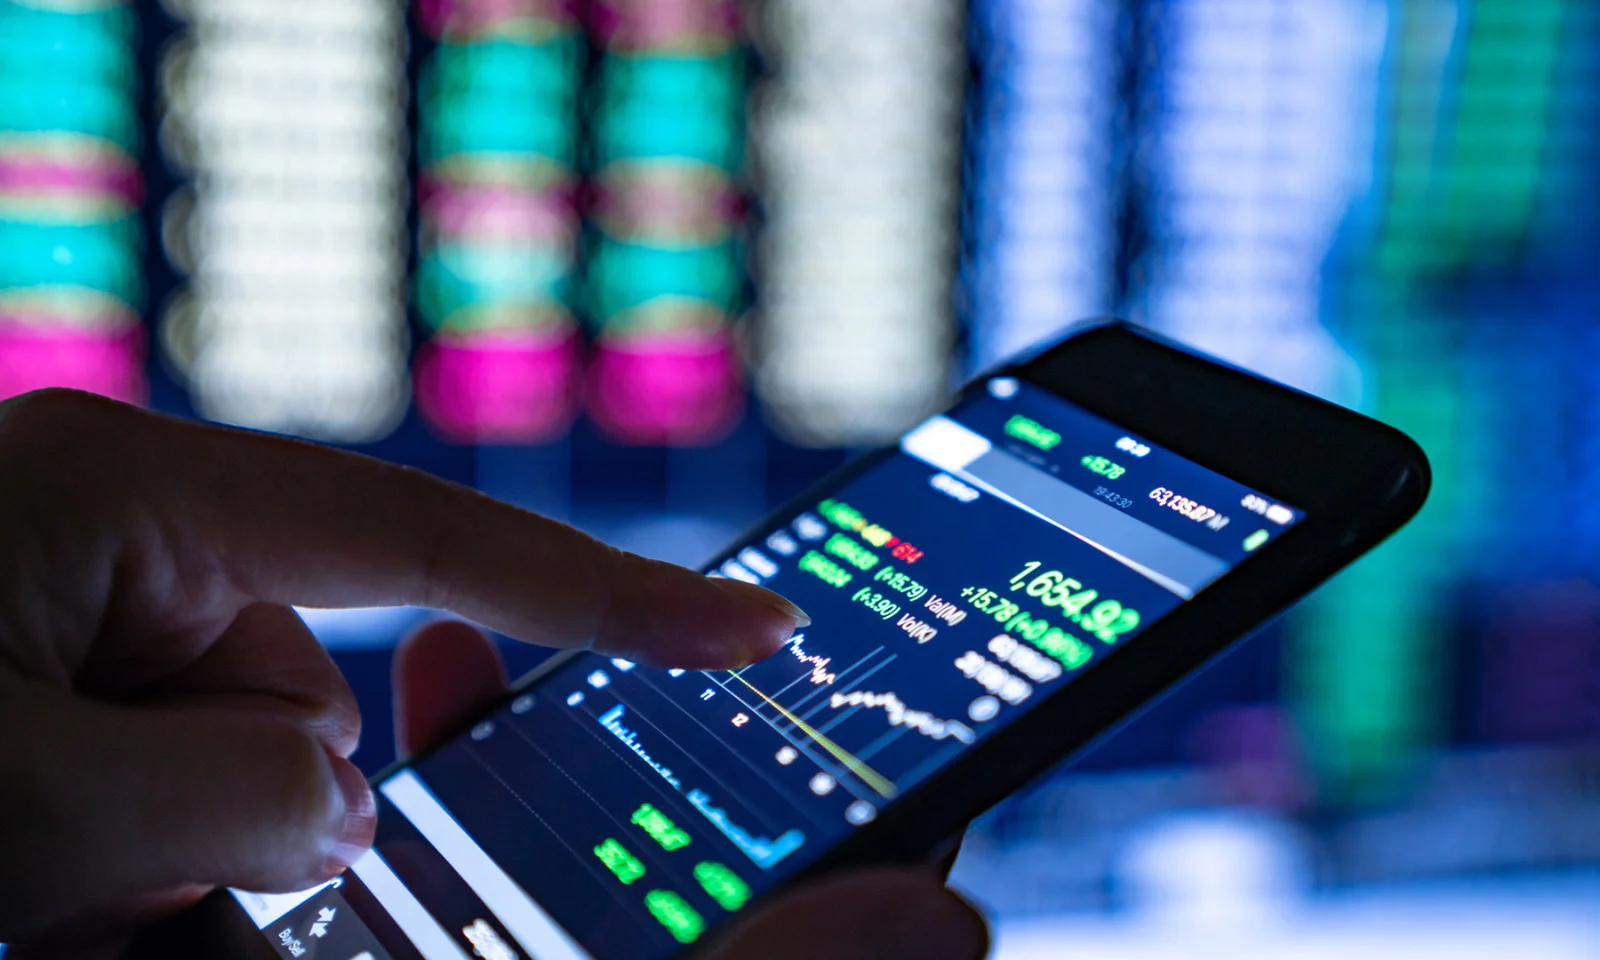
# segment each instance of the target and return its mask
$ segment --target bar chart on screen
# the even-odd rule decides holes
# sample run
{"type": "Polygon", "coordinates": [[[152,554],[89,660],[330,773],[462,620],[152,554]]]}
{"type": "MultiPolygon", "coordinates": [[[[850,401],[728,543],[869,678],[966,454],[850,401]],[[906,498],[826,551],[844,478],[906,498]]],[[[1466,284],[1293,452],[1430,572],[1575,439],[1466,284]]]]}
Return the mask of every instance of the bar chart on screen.
{"type": "MultiPolygon", "coordinates": [[[[680,672],[678,676],[634,670],[630,664],[628,670],[597,670],[584,677],[584,689],[569,693],[564,706],[583,723],[600,728],[605,746],[645,774],[649,782],[677,797],[706,826],[712,828],[762,870],[770,869],[803,847],[811,826],[782,797],[769,771],[747,764],[729,770],[723,749],[707,749],[717,736],[709,727],[729,700],[716,698],[717,688],[694,683],[695,676],[680,672]],[[684,729],[696,735],[685,740],[684,729]]],[[[741,712],[729,718],[736,731],[747,726],[738,719],[749,716],[741,712]]],[[[685,845],[696,831],[692,829],[673,846],[685,845]]]]}

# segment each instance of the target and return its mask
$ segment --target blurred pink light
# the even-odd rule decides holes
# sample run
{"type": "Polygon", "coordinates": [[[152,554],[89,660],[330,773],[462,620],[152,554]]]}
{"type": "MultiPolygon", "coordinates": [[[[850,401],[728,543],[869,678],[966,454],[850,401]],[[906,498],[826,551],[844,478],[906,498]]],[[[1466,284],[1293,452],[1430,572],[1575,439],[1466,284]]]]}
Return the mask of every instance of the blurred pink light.
{"type": "Polygon", "coordinates": [[[576,414],[575,382],[578,362],[578,335],[568,327],[553,331],[500,330],[461,334],[441,333],[420,351],[416,372],[417,403],[422,415],[439,434],[451,440],[466,443],[539,443],[561,436],[570,426],[576,414]]]}
{"type": "Polygon", "coordinates": [[[444,234],[487,239],[563,240],[575,230],[575,199],[563,190],[531,191],[495,185],[451,185],[435,184],[423,202],[424,210],[431,223],[444,234]]]}
{"type": "Polygon", "coordinates": [[[145,403],[147,392],[143,371],[144,338],[142,328],[135,326],[112,332],[100,330],[88,331],[62,327],[42,328],[0,314],[0,399],[48,387],[68,387],[87,391],[130,403],[145,403]]]}
{"type": "Polygon", "coordinates": [[[734,225],[745,218],[749,204],[721,171],[710,167],[687,171],[664,171],[649,164],[617,163],[594,184],[594,217],[611,235],[630,238],[659,237],[710,244],[728,235],[734,225]]]}
{"type": "Polygon", "coordinates": [[[97,195],[118,199],[132,207],[140,205],[143,195],[141,173],[136,165],[111,161],[103,157],[85,162],[67,162],[59,160],[0,154],[0,194],[13,194],[25,197],[35,197],[41,194],[70,196],[97,195]]]}
{"type": "Polygon", "coordinates": [[[579,188],[572,182],[569,170],[540,169],[530,176],[529,182],[514,182],[510,184],[464,182],[459,176],[447,171],[430,170],[420,173],[417,182],[417,196],[419,204],[428,212],[437,204],[451,201],[453,196],[463,193],[476,194],[480,191],[498,191],[502,193],[538,194],[546,198],[543,202],[565,209],[577,209],[579,188]]]}
{"type": "Polygon", "coordinates": [[[487,26],[510,20],[525,18],[560,21],[574,19],[578,0],[418,0],[417,9],[425,27],[433,36],[440,36],[447,32],[469,35],[487,26]]]}
{"type": "Polygon", "coordinates": [[[726,38],[738,34],[741,23],[739,6],[729,0],[595,0],[589,20],[598,35],[608,47],[641,48],[679,45],[685,37],[726,38]]]}
{"type": "Polygon", "coordinates": [[[604,339],[587,375],[587,410],[604,432],[624,442],[641,445],[705,445],[720,440],[737,425],[744,407],[740,358],[726,329],[698,337],[647,335],[604,339]]]}

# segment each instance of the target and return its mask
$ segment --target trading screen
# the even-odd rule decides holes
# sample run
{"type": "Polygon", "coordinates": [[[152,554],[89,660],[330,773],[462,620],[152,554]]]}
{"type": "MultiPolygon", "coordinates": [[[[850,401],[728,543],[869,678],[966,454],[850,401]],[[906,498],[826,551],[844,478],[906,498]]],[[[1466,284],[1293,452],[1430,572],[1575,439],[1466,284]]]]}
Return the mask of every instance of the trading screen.
{"type": "Polygon", "coordinates": [[[458,739],[381,781],[377,846],[336,886],[288,898],[237,896],[279,953],[291,959],[335,934],[330,946],[397,958],[460,960],[470,955],[613,959],[670,956],[818,857],[1036,703],[1052,695],[1300,520],[1300,512],[1141,440],[1095,416],[1014,379],[996,378],[966,403],[913,429],[894,451],[731,550],[708,574],[770,585],[812,612],[815,621],[766,661],[727,673],[666,670],[586,653],[566,662],[458,739]]]}

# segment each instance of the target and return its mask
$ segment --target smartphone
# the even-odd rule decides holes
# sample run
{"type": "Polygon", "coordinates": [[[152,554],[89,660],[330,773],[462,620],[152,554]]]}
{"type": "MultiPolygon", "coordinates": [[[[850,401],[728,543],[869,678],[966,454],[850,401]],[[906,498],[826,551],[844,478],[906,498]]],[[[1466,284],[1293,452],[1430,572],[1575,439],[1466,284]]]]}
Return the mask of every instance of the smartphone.
{"type": "Polygon", "coordinates": [[[693,955],[786,888],[856,866],[923,861],[951,849],[970,820],[1089,743],[1291,604],[1404,524],[1423,504],[1431,479],[1418,445],[1384,424],[1179,348],[1122,323],[1106,322],[976,380],[947,411],[910,430],[896,446],[861,458],[772,515],[704,570],[770,587],[807,609],[814,621],[768,660],[735,672],[682,672],[584,653],[560,655],[520,682],[502,704],[438,747],[373,778],[381,812],[375,848],[335,882],[290,896],[223,891],[142,939],[131,955],[330,960],[662,960],[693,955]]]}

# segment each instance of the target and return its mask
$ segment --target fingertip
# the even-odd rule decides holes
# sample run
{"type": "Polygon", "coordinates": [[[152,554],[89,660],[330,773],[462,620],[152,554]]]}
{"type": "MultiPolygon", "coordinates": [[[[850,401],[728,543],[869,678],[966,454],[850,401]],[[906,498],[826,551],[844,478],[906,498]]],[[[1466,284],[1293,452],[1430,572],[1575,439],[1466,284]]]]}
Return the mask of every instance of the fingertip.
{"type": "Polygon", "coordinates": [[[709,580],[725,592],[729,593],[742,602],[752,604],[764,609],[774,612],[791,623],[790,630],[808,627],[812,621],[806,612],[780,594],[758,585],[725,577],[714,577],[709,580]]]}
{"type": "Polygon", "coordinates": [[[743,643],[734,645],[727,653],[732,662],[727,665],[729,669],[739,669],[772,656],[799,630],[811,625],[811,618],[800,608],[779,594],[757,585],[721,577],[708,579],[710,583],[723,593],[731,596],[743,606],[754,611],[757,617],[757,626],[745,634],[743,643]]]}
{"type": "MultiPolygon", "coordinates": [[[[475,668],[474,673],[500,673],[498,653],[489,637],[472,624],[454,618],[444,618],[430,621],[418,627],[401,639],[396,650],[396,669],[405,669],[411,675],[439,668],[475,668]]],[[[458,669],[451,672],[464,672],[458,669]]]]}
{"type": "Polygon", "coordinates": [[[595,638],[594,650],[611,655],[619,655],[654,665],[699,670],[739,669],[772,656],[801,627],[811,622],[809,616],[781,596],[755,585],[723,578],[709,578],[684,568],[628,555],[625,560],[627,588],[615,594],[595,638]]]}

